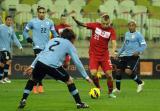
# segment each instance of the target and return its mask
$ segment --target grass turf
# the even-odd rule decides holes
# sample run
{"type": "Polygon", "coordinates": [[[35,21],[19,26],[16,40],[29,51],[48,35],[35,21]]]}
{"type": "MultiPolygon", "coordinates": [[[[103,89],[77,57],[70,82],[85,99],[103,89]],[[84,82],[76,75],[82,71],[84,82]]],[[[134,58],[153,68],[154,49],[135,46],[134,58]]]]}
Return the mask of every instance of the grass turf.
{"type": "MultiPolygon", "coordinates": [[[[120,94],[118,94],[116,99],[114,99],[108,98],[105,80],[101,80],[102,91],[99,99],[91,99],[88,94],[90,87],[86,81],[82,80],[75,80],[76,85],[79,90],[80,94],[82,98],[82,101],[85,101],[91,107],[88,109],[80,109],[83,111],[136,111],[160,111],[159,100],[160,102],[160,85],[159,87],[160,81],[158,80],[145,80],[145,84],[144,91],[141,93],[137,94],[136,91],[136,86],[134,82],[130,80],[123,80],[122,83],[122,89],[120,94]]],[[[27,106],[21,111],[76,111],[79,109],[76,109],[74,102],[67,88],[63,83],[57,82],[54,80],[44,80],[45,93],[36,95],[32,94],[29,97],[27,101],[27,106]]],[[[27,80],[12,80],[12,84],[0,84],[0,111],[16,111],[20,100],[22,95],[23,89],[25,85],[27,80]]]]}

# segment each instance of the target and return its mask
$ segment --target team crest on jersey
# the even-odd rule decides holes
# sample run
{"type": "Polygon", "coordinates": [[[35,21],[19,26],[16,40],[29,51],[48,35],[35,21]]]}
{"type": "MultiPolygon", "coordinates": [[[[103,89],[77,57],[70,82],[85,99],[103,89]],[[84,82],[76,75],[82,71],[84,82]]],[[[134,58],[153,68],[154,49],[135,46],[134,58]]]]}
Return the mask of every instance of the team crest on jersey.
{"type": "Polygon", "coordinates": [[[106,31],[101,30],[100,28],[96,28],[95,33],[98,35],[103,37],[104,38],[109,38],[111,33],[106,31]]]}
{"type": "Polygon", "coordinates": [[[135,34],[132,34],[131,37],[133,40],[135,38],[135,34]]]}
{"type": "Polygon", "coordinates": [[[47,25],[49,25],[49,22],[46,22],[47,25]]]}

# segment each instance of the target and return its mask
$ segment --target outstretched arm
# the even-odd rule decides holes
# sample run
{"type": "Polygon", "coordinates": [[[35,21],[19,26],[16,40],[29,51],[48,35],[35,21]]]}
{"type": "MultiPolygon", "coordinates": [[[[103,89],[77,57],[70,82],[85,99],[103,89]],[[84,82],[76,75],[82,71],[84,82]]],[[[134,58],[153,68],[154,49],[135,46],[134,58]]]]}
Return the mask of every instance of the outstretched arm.
{"type": "Polygon", "coordinates": [[[22,46],[17,37],[15,33],[14,31],[12,37],[13,37],[13,41],[20,50],[22,50],[22,46]]]}
{"type": "Polygon", "coordinates": [[[79,21],[74,17],[72,15],[72,19],[79,25],[85,27],[87,27],[87,25],[79,21]]]}

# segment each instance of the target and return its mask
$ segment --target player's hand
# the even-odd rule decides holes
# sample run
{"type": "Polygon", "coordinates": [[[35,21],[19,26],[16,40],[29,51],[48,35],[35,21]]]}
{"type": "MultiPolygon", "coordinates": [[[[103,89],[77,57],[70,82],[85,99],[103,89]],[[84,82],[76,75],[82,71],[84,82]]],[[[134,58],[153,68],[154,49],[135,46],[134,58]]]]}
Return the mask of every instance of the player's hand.
{"type": "Polygon", "coordinates": [[[27,42],[32,44],[33,41],[32,38],[29,37],[25,40],[27,40],[27,42]]]}
{"type": "Polygon", "coordinates": [[[93,83],[92,79],[88,78],[90,77],[86,77],[87,82],[91,83],[92,85],[93,83]]]}
{"type": "Polygon", "coordinates": [[[24,70],[24,75],[31,75],[32,73],[33,68],[30,66],[24,70]]]}
{"type": "Polygon", "coordinates": [[[73,18],[71,19],[75,19],[75,17],[74,16],[70,16],[73,18]]]}
{"type": "Polygon", "coordinates": [[[18,48],[21,50],[22,53],[23,49],[22,47],[18,48]]]}
{"type": "Polygon", "coordinates": [[[74,18],[76,17],[76,14],[74,10],[70,15],[73,19],[74,18]]]}
{"type": "Polygon", "coordinates": [[[111,58],[115,59],[116,61],[118,58],[118,53],[115,51],[111,53],[111,58]]]}

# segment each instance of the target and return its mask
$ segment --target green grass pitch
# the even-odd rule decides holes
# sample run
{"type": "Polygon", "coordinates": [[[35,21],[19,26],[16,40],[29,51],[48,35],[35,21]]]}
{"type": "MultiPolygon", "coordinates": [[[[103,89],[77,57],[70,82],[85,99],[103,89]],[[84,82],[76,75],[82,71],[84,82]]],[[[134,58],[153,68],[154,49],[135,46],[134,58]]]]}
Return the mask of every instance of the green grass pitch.
{"type": "MultiPolygon", "coordinates": [[[[131,80],[123,80],[122,83],[122,89],[120,94],[118,94],[116,99],[114,99],[108,98],[107,91],[106,82],[105,80],[101,80],[102,91],[101,94],[100,98],[96,99],[91,99],[88,94],[90,87],[88,83],[86,81],[82,80],[75,80],[76,85],[79,90],[82,100],[88,104],[89,104],[90,108],[88,109],[76,109],[76,107],[71,95],[70,94],[65,84],[58,82],[54,80],[44,80],[45,93],[36,95],[32,94],[29,97],[27,101],[27,106],[21,111],[76,111],[80,110],[85,111],[160,111],[160,81],[158,80],[144,80],[145,82],[144,91],[141,93],[137,94],[136,91],[136,84],[131,80]]],[[[21,98],[23,91],[25,85],[27,80],[12,80],[12,84],[0,84],[0,111],[17,111],[17,107],[21,98]]]]}

